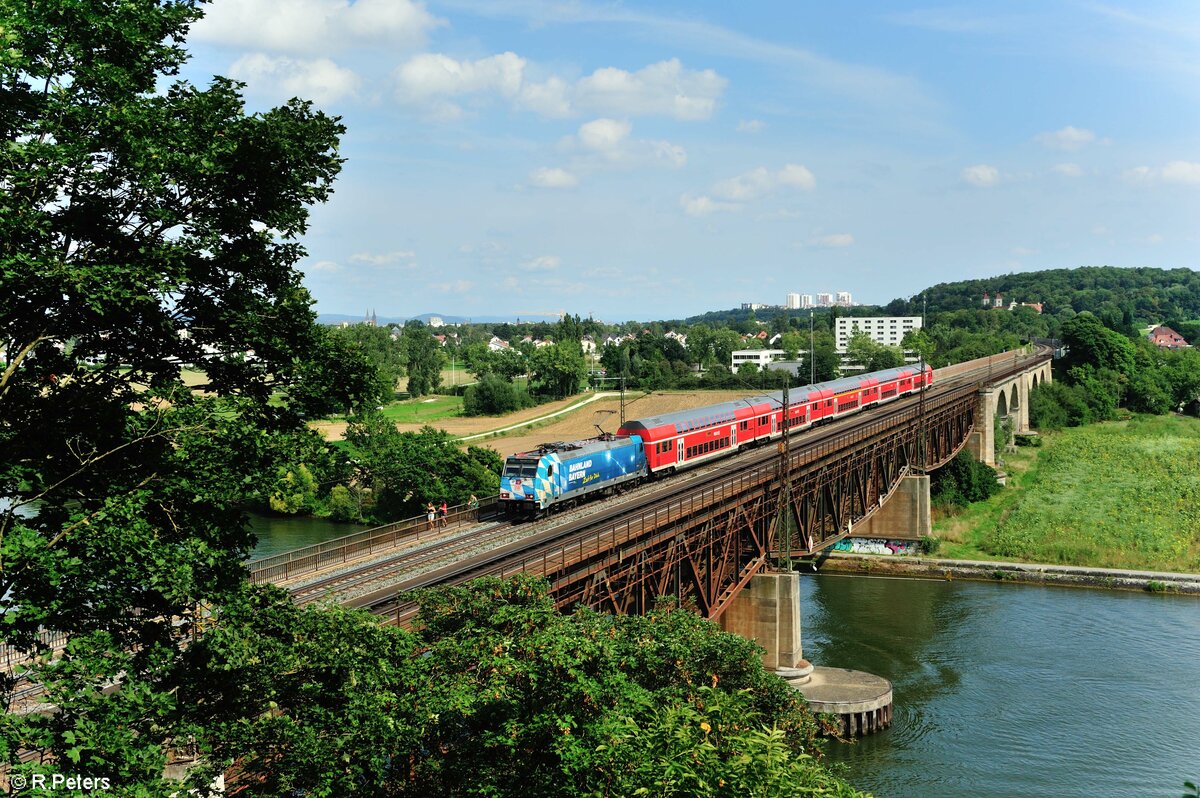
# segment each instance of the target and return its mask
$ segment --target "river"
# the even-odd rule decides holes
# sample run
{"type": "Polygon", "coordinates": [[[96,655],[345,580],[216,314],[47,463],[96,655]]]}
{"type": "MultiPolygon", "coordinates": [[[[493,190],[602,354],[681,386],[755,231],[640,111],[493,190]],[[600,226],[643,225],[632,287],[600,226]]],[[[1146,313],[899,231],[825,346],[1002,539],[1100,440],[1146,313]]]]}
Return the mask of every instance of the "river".
{"type": "Polygon", "coordinates": [[[1184,780],[1200,781],[1200,600],[1194,597],[984,583],[819,575],[801,579],[804,655],[816,664],[863,670],[885,676],[895,684],[894,727],[852,745],[832,744],[829,758],[846,764],[850,783],[881,798],[926,798],[972,796],[1023,796],[1157,798],[1181,796],[1184,780]]]}
{"type": "MultiPolygon", "coordinates": [[[[895,689],[894,727],[850,745],[831,744],[830,759],[846,765],[851,783],[882,798],[959,798],[965,796],[1088,798],[1177,798],[1184,780],[1200,780],[1200,598],[1111,591],[835,575],[804,576],[801,581],[804,655],[816,664],[864,670],[891,679],[895,689]]],[[[252,516],[252,524],[260,539],[254,557],[259,558],[358,531],[361,527],[307,518],[252,516]]]]}
{"type": "Polygon", "coordinates": [[[280,516],[251,513],[250,518],[250,526],[259,539],[252,555],[252,559],[257,560],[297,548],[311,545],[335,538],[352,534],[368,527],[358,525],[334,522],[329,520],[309,517],[280,516]]]}

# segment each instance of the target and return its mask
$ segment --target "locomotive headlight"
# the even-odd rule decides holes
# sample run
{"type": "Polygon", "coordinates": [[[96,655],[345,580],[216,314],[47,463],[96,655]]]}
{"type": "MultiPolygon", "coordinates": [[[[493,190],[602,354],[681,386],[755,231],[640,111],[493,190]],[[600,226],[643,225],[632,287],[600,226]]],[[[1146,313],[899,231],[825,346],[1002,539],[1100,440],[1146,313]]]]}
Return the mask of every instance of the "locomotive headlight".
{"type": "Polygon", "coordinates": [[[510,498],[510,494],[509,492],[501,491],[500,494],[500,498],[510,498]]]}

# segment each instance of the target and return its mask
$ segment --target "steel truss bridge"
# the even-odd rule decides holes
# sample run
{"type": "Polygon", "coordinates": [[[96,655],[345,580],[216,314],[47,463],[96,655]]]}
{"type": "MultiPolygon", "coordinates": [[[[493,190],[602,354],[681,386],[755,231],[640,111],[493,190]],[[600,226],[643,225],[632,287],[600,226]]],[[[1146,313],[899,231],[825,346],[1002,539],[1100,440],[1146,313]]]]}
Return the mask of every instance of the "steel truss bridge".
{"type": "Polygon", "coordinates": [[[1007,354],[941,370],[926,394],[883,405],[791,438],[789,446],[768,447],[730,460],[705,473],[664,480],[662,489],[642,498],[599,509],[593,513],[414,576],[400,572],[389,584],[343,603],[368,608],[396,623],[408,624],[416,606],[402,594],[414,588],[461,583],[483,576],[537,575],[546,579],[557,602],[564,608],[581,605],[616,613],[639,613],[652,607],[662,595],[693,605],[708,619],[719,618],[742,587],[774,562],[813,556],[849,534],[853,527],[868,519],[887,501],[904,477],[938,468],[954,457],[967,443],[978,421],[981,393],[991,385],[1047,364],[1048,349],[1031,355],[1007,354]]]}

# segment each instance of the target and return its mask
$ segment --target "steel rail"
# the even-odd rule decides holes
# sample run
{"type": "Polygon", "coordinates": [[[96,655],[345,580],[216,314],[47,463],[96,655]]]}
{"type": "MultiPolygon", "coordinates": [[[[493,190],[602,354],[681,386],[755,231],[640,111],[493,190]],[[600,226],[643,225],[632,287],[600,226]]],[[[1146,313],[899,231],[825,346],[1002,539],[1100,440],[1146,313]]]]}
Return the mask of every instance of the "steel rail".
{"type": "MultiPolygon", "coordinates": [[[[748,457],[736,459],[697,480],[682,479],[669,483],[668,488],[636,503],[598,512],[577,521],[425,573],[347,602],[350,606],[374,607],[388,602],[400,592],[446,583],[458,584],[479,576],[531,570],[530,565],[539,559],[548,564],[549,549],[564,552],[559,558],[560,565],[565,564],[565,552],[572,547],[582,556],[584,539],[602,534],[597,529],[639,511],[680,499],[684,494],[703,489],[728,478],[731,472],[762,471],[764,481],[777,476],[774,453],[760,451],[748,457]],[[503,561],[525,552],[518,567],[506,567],[503,561]]],[[[916,396],[909,397],[842,420],[843,424],[806,433],[793,453],[794,464],[802,467],[835,455],[847,444],[863,444],[869,441],[855,432],[868,425],[878,434],[907,425],[918,411],[916,396]],[[904,425],[894,423],[897,416],[903,416],[904,425]]],[[[933,413],[978,392],[977,376],[989,375],[993,381],[1003,381],[1028,369],[1031,364],[1048,359],[1048,353],[1040,352],[1032,357],[991,356],[987,363],[961,372],[933,385],[926,398],[927,413],[933,413]]],[[[609,538],[616,545],[615,532],[609,538]]]]}

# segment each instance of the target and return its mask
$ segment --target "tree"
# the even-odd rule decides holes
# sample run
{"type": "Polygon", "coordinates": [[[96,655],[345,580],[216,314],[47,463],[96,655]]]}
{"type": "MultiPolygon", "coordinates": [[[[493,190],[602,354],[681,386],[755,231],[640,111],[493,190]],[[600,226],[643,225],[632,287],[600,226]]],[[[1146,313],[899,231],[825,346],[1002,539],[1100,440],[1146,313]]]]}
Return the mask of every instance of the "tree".
{"type": "Polygon", "coordinates": [[[496,374],[486,374],[475,384],[467,387],[463,399],[463,413],[468,416],[487,415],[500,415],[531,406],[532,402],[526,393],[508,380],[496,374]]]}
{"type": "Polygon", "coordinates": [[[394,339],[389,328],[359,324],[333,330],[334,337],[341,340],[349,350],[355,351],[376,371],[377,403],[384,404],[394,400],[398,379],[404,375],[406,360],[402,338],[394,339]]]}
{"type": "Polygon", "coordinates": [[[902,340],[901,347],[902,351],[915,352],[923,363],[928,364],[932,362],[936,348],[936,343],[924,329],[914,329],[906,332],[902,340]]]}
{"type": "Polygon", "coordinates": [[[480,497],[497,493],[503,461],[493,450],[474,446],[462,450],[455,439],[444,431],[425,426],[418,432],[399,432],[394,424],[378,413],[368,411],[350,422],[344,437],[360,470],[355,481],[370,488],[374,497],[373,518],[382,524],[418,514],[428,502],[465,504],[472,493],[480,497]]]}
{"type": "Polygon", "coordinates": [[[1096,368],[1110,368],[1127,378],[1134,376],[1134,346],[1129,339],[1105,327],[1098,318],[1089,313],[1081,313],[1062,325],[1063,342],[1068,351],[1063,363],[1064,368],[1069,369],[1080,365],[1096,368]]]}
{"type": "Polygon", "coordinates": [[[904,362],[903,354],[899,348],[878,343],[865,333],[856,330],[847,344],[847,353],[850,358],[864,367],[865,371],[874,371],[902,366],[904,362]]]}
{"type": "Polygon", "coordinates": [[[809,344],[808,336],[794,331],[783,333],[779,347],[784,350],[786,359],[791,360],[795,360],[801,351],[807,351],[809,344]]]}
{"type": "Polygon", "coordinates": [[[363,611],[318,613],[276,601],[231,607],[244,634],[218,633],[198,641],[204,658],[227,666],[218,684],[226,703],[239,706],[245,722],[221,724],[206,758],[220,763],[239,759],[242,795],[274,798],[294,792],[312,795],[490,795],[499,798],[566,798],[580,795],[831,796],[861,795],[818,764],[817,723],[793,688],[763,669],[758,647],[685,610],[664,605],[645,616],[618,616],[588,611],[560,614],[540,581],[523,576],[512,580],[483,579],[462,587],[421,592],[418,633],[385,626],[363,611]]]}
{"type": "Polygon", "coordinates": [[[412,320],[405,325],[403,337],[408,360],[408,393],[413,397],[418,397],[434,392],[441,384],[441,371],[443,364],[443,357],[437,342],[429,328],[420,321],[412,320]]]}
{"type": "Polygon", "coordinates": [[[538,393],[558,399],[578,393],[587,376],[587,362],[578,343],[574,341],[566,341],[535,349],[531,359],[531,369],[534,386],[538,393]]]}
{"type": "MultiPolygon", "coordinates": [[[[301,414],[321,415],[373,396],[367,364],[317,326],[297,269],[310,204],[325,200],[340,166],[337,147],[342,125],[298,100],[258,115],[245,113],[238,83],[216,77],[206,89],[170,81],[186,58],[181,44],[200,11],[192,2],[30,3],[0,0],[4,44],[0,51],[0,126],[5,144],[0,172],[0,337],[8,362],[0,376],[0,516],[0,640],[19,651],[43,652],[42,631],[66,635],[69,656],[44,657],[29,673],[57,708],[54,713],[7,714],[0,728],[0,752],[16,772],[61,770],[109,778],[129,794],[165,796],[179,791],[161,780],[166,744],[181,732],[181,690],[195,661],[187,646],[202,606],[219,607],[245,591],[242,565],[254,542],[238,507],[277,475],[280,435],[298,428],[301,414]],[[204,395],[193,393],[181,380],[182,363],[202,373],[204,395]],[[40,750],[42,764],[17,765],[21,749],[40,750]]],[[[9,709],[14,680],[6,674],[1,683],[9,709]]],[[[203,695],[204,679],[187,688],[203,695]]]]}

